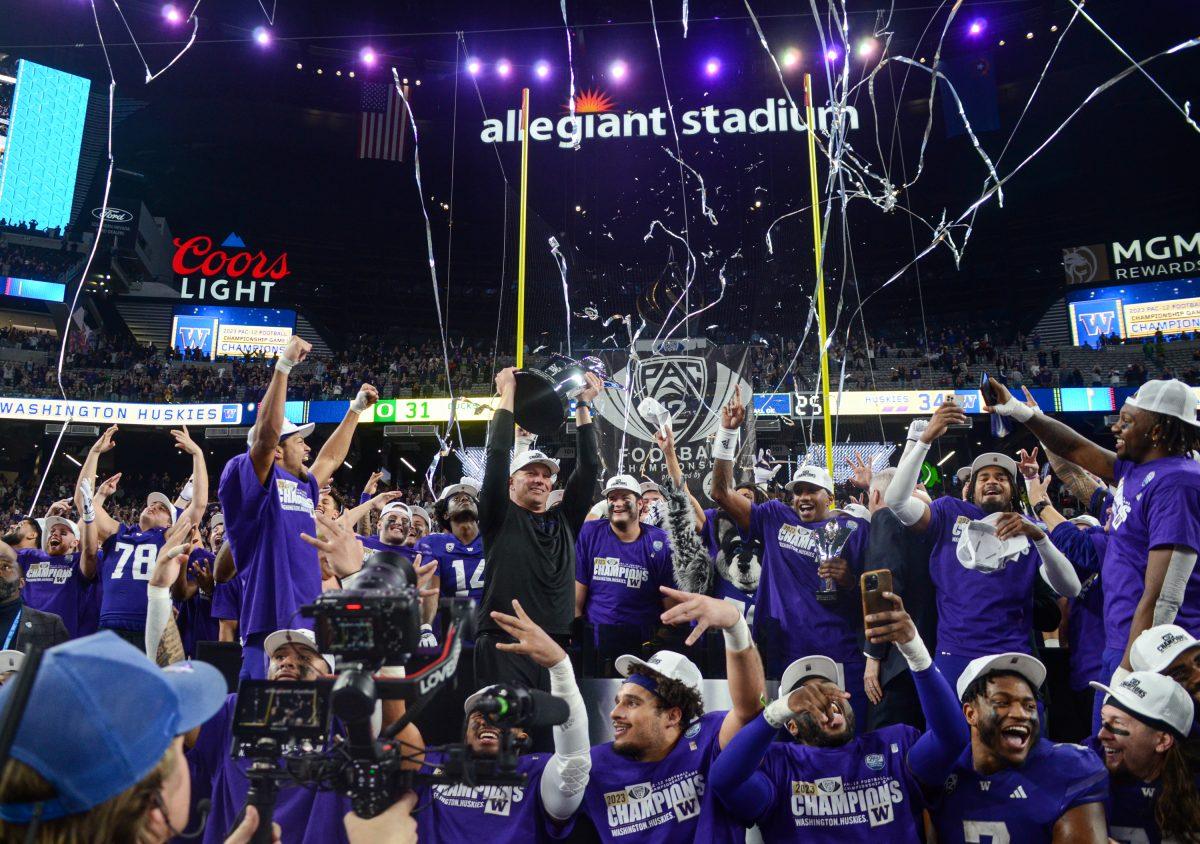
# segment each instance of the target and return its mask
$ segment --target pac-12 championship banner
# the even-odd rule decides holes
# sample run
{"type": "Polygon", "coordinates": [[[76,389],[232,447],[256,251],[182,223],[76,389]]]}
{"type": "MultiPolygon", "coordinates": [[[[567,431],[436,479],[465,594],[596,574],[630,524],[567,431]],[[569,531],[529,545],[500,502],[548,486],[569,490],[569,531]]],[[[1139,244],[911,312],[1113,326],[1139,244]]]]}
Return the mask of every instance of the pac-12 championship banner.
{"type": "MultiPolygon", "coordinates": [[[[753,465],[756,445],[751,384],[740,376],[748,350],[727,353],[724,347],[710,346],[705,351],[651,356],[630,362],[627,351],[613,351],[602,355],[608,372],[621,388],[607,388],[598,421],[605,478],[620,471],[640,477],[644,475],[661,476],[665,471],[664,457],[655,440],[655,424],[639,415],[638,406],[645,397],[653,397],[671,413],[675,447],[683,474],[694,494],[706,501],[710,496],[712,476],[711,438],[720,426],[722,408],[738,388],[747,407],[737,465],[743,471],[753,465]]],[[[741,480],[742,471],[735,471],[735,480],[741,480]]]]}

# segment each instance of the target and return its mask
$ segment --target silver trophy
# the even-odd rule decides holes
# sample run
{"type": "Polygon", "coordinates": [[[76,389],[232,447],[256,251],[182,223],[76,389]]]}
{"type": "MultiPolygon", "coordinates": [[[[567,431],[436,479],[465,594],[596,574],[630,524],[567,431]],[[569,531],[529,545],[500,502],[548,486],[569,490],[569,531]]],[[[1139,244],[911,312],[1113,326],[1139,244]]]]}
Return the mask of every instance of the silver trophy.
{"type": "MultiPolygon", "coordinates": [[[[818,566],[825,561],[840,557],[843,548],[857,526],[852,523],[840,523],[831,519],[817,533],[818,566]]],[[[831,578],[822,578],[821,587],[814,592],[818,603],[827,605],[836,603],[839,599],[837,583],[831,578]]]]}

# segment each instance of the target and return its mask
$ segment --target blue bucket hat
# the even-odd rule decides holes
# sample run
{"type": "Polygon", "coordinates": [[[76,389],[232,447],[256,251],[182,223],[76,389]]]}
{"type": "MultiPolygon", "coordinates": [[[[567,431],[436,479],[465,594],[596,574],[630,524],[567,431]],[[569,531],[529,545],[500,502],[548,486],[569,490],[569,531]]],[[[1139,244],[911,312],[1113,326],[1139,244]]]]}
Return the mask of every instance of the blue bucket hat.
{"type": "MultiPolygon", "coordinates": [[[[109,630],[50,648],[43,658],[11,750],[12,757],[29,766],[53,786],[58,796],[41,802],[41,819],[48,820],[85,812],[135,785],[154,769],[175,737],[204,723],[218,711],[226,699],[226,683],[218,670],[209,664],[185,661],[160,669],[140,651],[109,630]]],[[[39,803],[0,803],[0,818],[13,823],[29,823],[39,803]]],[[[11,682],[0,688],[0,709],[5,705],[16,684],[11,682]]]]}

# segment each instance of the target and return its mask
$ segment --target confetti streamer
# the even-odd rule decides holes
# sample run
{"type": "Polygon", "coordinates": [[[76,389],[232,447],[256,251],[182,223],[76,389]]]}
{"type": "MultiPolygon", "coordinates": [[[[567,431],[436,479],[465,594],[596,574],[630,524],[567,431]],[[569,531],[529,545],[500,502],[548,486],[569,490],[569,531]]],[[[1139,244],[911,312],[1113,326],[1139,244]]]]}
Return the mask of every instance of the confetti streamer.
{"type": "Polygon", "coordinates": [[[571,313],[569,287],[567,277],[567,263],[561,251],[558,239],[552,236],[548,240],[551,252],[556,261],[559,270],[562,283],[566,321],[567,356],[572,357],[571,322],[571,313]]]}
{"type": "Polygon", "coordinates": [[[575,77],[573,63],[573,52],[570,27],[568,21],[566,0],[560,0],[560,6],[566,38],[569,74],[569,92],[568,107],[572,132],[572,148],[578,150],[581,144],[582,132],[576,117],[576,100],[575,77]]]}
{"type": "Polygon", "coordinates": [[[146,74],[145,80],[146,84],[152,82],[173,66],[183,55],[189,51],[195,42],[198,32],[198,26],[199,22],[196,13],[202,0],[197,0],[187,18],[192,24],[192,33],[186,45],[162,68],[157,72],[152,72],[138,42],[131,29],[122,9],[117,0],[112,0],[113,4],[127,31],[131,41],[144,67],[146,74]]]}
{"type": "Polygon", "coordinates": [[[718,222],[715,214],[709,206],[707,202],[707,195],[705,183],[701,175],[693,168],[673,153],[666,147],[661,147],[667,154],[695,177],[698,183],[700,194],[701,212],[709,221],[713,226],[717,226],[718,222]]]}

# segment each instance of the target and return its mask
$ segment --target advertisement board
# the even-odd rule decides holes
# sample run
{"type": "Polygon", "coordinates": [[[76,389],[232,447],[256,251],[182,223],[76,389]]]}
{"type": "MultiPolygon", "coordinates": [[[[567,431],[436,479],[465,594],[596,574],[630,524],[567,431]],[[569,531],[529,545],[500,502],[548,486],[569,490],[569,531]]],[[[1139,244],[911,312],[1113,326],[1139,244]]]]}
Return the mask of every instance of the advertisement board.
{"type": "Polygon", "coordinates": [[[1191,278],[1131,285],[1094,288],[1069,292],[1067,296],[1073,342],[1077,345],[1098,346],[1099,338],[1115,335],[1119,338],[1136,340],[1153,336],[1160,331],[1167,336],[1200,331],[1200,278],[1191,278]]]}
{"type": "Polygon", "coordinates": [[[240,425],[243,418],[243,405],[238,403],[204,404],[141,404],[137,403],[0,397],[0,419],[86,422],[90,421],[138,426],[165,426],[186,424],[223,425],[240,425]]]}
{"type": "Polygon", "coordinates": [[[220,357],[240,357],[247,353],[254,354],[261,353],[269,357],[282,352],[294,332],[295,312],[281,309],[228,307],[205,305],[176,305],[174,311],[171,340],[172,348],[177,351],[200,349],[202,357],[209,359],[220,357]]]}
{"type": "Polygon", "coordinates": [[[1124,311],[1125,336],[1130,338],[1149,337],[1160,331],[1165,335],[1169,335],[1200,330],[1200,297],[1125,305],[1124,311]]]}

